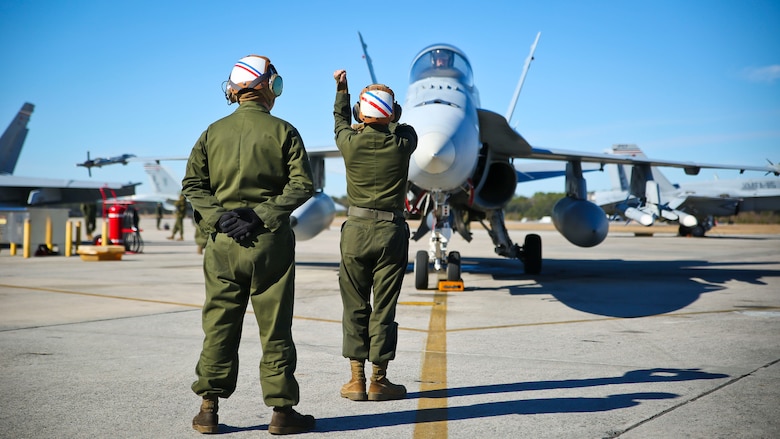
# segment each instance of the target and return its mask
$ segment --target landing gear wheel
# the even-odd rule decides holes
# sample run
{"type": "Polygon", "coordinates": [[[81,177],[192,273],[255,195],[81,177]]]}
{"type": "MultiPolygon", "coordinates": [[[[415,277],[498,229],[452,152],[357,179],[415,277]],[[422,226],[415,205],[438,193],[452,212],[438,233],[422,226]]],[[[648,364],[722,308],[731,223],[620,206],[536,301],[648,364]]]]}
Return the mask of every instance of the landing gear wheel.
{"type": "Polygon", "coordinates": [[[694,237],[704,237],[706,232],[705,228],[701,225],[695,225],[691,230],[691,235],[694,237]]]}
{"type": "Polygon", "coordinates": [[[542,248],[541,237],[536,234],[528,234],[525,238],[521,259],[524,265],[524,273],[533,275],[541,273],[542,263],[542,248]]]}
{"type": "Polygon", "coordinates": [[[450,281],[461,281],[461,257],[459,252],[455,251],[449,253],[447,257],[448,261],[446,270],[447,280],[450,281]]]}
{"type": "Polygon", "coordinates": [[[416,255],[414,266],[415,284],[415,288],[419,290],[424,290],[428,288],[428,264],[429,266],[428,252],[423,250],[419,250],[416,255]]]}

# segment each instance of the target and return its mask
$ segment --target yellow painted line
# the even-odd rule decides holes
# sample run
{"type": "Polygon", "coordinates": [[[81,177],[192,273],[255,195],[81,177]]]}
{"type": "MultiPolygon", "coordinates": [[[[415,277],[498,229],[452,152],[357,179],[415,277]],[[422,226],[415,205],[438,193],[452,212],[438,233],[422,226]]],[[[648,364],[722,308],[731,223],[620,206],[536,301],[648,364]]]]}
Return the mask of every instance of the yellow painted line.
{"type": "Polygon", "coordinates": [[[406,301],[404,302],[398,302],[399,305],[422,306],[433,306],[437,304],[437,302],[416,301],[406,301]]]}
{"type": "Polygon", "coordinates": [[[0,287],[22,289],[36,291],[49,292],[63,294],[77,295],[91,297],[106,298],[124,300],[141,302],[163,304],[180,306],[201,308],[203,304],[192,304],[177,302],[149,299],[135,298],[123,296],[109,295],[81,292],[55,289],[51,288],[33,287],[0,284],[0,287]]]}
{"type": "Polygon", "coordinates": [[[420,396],[418,404],[418,409],[415,422],[414,439],[421,439],[435,438],[440,439],[446,439],[448,434],[446,389],[447,389],[446,326],[447,293],[437,293],[434,297],[435,304],[431,311],[425,351],[422,364],[420,393],[433,392],[433,397],[420,396]]]}

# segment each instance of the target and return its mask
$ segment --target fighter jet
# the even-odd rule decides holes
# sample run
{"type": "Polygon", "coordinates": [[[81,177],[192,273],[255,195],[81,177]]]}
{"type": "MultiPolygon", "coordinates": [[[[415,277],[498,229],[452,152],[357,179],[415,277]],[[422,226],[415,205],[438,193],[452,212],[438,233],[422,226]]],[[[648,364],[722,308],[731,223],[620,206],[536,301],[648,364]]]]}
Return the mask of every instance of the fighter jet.
{"type": "MultiPolygon", "coordinates": [[[[750,211],[780,211],[780,180],[774,177],[716,180],[678,184],[672,184],[661,172],[658,168],[642,165],[631,166],[627,173],[625,165],[606,165],[613,185],[611,190],[594,192],[590,198],[610,215],[623,217],[645,226],[652,226],[657,220],[678,223],[680,236],[690,236],[701,237],[715,225],[714,216],[731,216],[750,211]]],[[[615,144],[610,151],[614,154],[635,157],[646,157],[639,147],[633,144],[615,144]]]]}
{"type": "Polygon", "coordinates": [[[86,167],[91,178],[91,168],[96,167],[100,168],[100,167],[113,164],[120,164],[126,165],[130,159],[136,156],[132,154],[124,154],[117,156],[106,158],[99,157],[94,159],[90,159],[90,153],[91,152],[87,151],[87,160],[81,163],[77,163],[76,166],[86,167]]]}
{"type": "MultiPolygon", "coordinates": [[[[679,167],[694,175],[702,168],[739,169],[779,173],[780,167],[719,165],[659,160],[532,147],[509,123],[540,38],[540,32],[534,40],[505,117],[481,107],[471,63],[463,52],[451,44],[434,44],[423,49],[413,58],[400,122],[414,126],[419,138],[418,147],[410,159],[408,209],[411,216],[421,218],[413,239],[419,239],[430,232],[429,249],[418,251],[414,259],[415,285],[419,290],[427,288],[430,271],[446,274],[447,280],[459,280],[461,275],[460,252],[447,250],[453,229],[467,241],[471,241],[470,223],[477,220],[487,230],[497,255],[522,260],[526,274],[538,274],[542,267],[542,245],[540,235],[527,234],[522,246],[512,241],[505,226],[503,209],[513,197],[518,183],[525,180],[566,175],[565,196],[554,206],[551,217],[556,228],[569,242],[582,247],[596,246],[604,240],[608,231],[608,220],[601,207],[587,200],[587,189],[583,171],[590,163],[602,168],[607,163],[679,167]],[[542,172],[524,171],[522,164],[515,163],[515,159],[562,160],[561,172],[542,172]]],[[[359,34],[372,82],[377,83],[364,40],[359,34]]],[[[310,152],[313,162],[323,156],[332,156],[338,151],[310,152]]]]}

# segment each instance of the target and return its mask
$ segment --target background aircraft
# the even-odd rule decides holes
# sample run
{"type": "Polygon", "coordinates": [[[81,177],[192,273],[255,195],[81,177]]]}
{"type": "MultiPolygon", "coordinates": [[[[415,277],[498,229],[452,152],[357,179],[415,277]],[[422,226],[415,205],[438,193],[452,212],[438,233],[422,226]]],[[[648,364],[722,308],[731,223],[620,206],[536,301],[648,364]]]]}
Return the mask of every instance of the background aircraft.
{"type": "Polygon", "coordinates": [[[34,108],[33,104],[25,103],[0,138],[0,207],[21,207],[29,205],[44,205],[91,202],[101,199],[101,188],[117,195],[131,195],[135,193],[135,187],[138,183],[120,183],[85,181],[14,176],[14,171],[28,132],[27,125],[34,108]]]}
{"type": "MultiPolygon", "coordinates": [[[[419,144],[410,162],[409,212],[422,220],[414,237],[418,239],[430,232],[430,250],[418,252],[415,258],[415,287],[423,289],[428,287],[429,268],[442,272],[452,281],[460,278],[460,253],[448,251],[447,247],[453,229],[467,240],[471,240],[470,223],[478,220],[488,231],[498,255],[522,260],[526,274],[540,273],[542,262],[541,238],[533,233],[525,237],[523,247],[512,241],[505,226],[503,208],[513,197],[517,183],[531,177],[529,173],[518,174],[514,159],[556,160],[566,163],[547,176],[566,175],[566,196],[555,205],[552,216],[556,229],[573,244],[587,248],[599,244],[607,236],[608,222],[603,210],[587,200],[586,182],[582,175],[584,164],[593,163],[600,168],[609,163],[684,168],[688,174],[697,174],[700,168],[735,169],[778,172],[780,168],[771,167],[722,165],[635,158],[533,147],[508,125],[538,40],[538,36],[527,59],[506,116],[480,108],[479,94],[475,85],[470,63],[463,52],[451,45],[441,44],[426,47],[413,59],[401,121],[414,126],[419,136],[419,144]]],[[[294,214],[298,240],[310,237],[329,226],[333,203],[327,195],[320,191],[294,214]],[[298,233],[305,228],[309,233],[298,233]]],[[[324,187],[324,159],[341,155],[337,150],[310,151],[309,155],[315,176],[315,185],[319,191],[324,187]]],[[[363,44],[365,59],[370,60],[363,44]]]]}
{"type": "MultiPolygon", "coordinates": [[[[612,191],[597,191],[592,194],[592,200],[608,214],[622,216],[646,226],[652,226],[656,220],[675,222],[679,223],[679,235],[684,236],[690,235],[701,237],[714,225],[713,217],[736,215],[741,212],[754,211],[780,211],[780,180],[774,177],[743,179],[714,180],[679,184],[672,184],[657,167],[631,166],[627,173],[625,164],[606,165],[612,180],[612,191]]],[[[644,153],[634,144],[615,144],[611,152],[618,155],[645,158],[644,153]]]]}
{"type": "Polygon", "coordinates": [[[165,210],[172,211],[176,209],[173,203],[178,200],[181,190],[181,179],[173,176],[171,171],[157,162],[144,162],[143,167],[148,179],[152,191],[138,194],[121,197],[116,198],[120,200],[128,200],[133,201],[137,204],[143,204],[148,203],[153,204],[162,203],[165,210]]]}

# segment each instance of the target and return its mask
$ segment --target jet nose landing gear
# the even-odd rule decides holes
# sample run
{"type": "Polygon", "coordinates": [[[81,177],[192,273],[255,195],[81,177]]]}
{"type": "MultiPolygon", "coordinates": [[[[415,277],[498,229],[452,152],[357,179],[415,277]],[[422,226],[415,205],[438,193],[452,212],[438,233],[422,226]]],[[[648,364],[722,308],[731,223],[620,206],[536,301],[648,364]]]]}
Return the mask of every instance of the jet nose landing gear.
{"type": "Polygon", "coordinates": [[[446,264],[434,264],[443,268],[439,269],[433,268],[432,269],[428,252],[424,250],[420,250],[416,254],[414,266],[415,284],[415,289],[422,290],[428,289],[429,279],[429,273],[433,272],[438,279],[438,286],[440,291],[463,291],[461,259],[460,253],[456,251],[448,253],[446,259],[446,264]]]}

